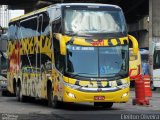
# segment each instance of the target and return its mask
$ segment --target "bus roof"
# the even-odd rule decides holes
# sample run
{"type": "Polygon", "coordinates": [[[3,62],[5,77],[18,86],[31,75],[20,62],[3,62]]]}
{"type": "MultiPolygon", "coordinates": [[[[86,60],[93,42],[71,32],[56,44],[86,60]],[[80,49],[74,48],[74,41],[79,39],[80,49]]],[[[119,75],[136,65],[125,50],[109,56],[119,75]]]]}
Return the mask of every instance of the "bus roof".
{"type": "Polygon", "coordinates": [[[52,6],[56,6],[55,5],[62,7],[60,6],[101,6],[108,7],[121,8],[119,6],[110,4],[106,4],[96,3],[64,3],[60,4],[56,4],[52,6]]]}
{"type": "Polygon", "coordinates": [[[47,10],[48,7],[44,7],[46,8],[39,9],[26,14],[20,16],[12,19],[9,21],[12,22],[22,19],[31,15],[33,15],[47,10]]]}
{"type": "Polygon", "coordinates": [[[57,6],[57,7],[70,6],[98,6],[109,7],[121,9],[120,7],[116,5],[106,4],[91,3],[61,3],[63,4],[57,3],[59,4],[54,4],[46,7],[44,8],[39,9],[26,14],[20,16],[12,19],[11,18],[10,22],[13,22],[24,18],[41,12],[47,11],[48,8],[51,8],[57,6]]]}

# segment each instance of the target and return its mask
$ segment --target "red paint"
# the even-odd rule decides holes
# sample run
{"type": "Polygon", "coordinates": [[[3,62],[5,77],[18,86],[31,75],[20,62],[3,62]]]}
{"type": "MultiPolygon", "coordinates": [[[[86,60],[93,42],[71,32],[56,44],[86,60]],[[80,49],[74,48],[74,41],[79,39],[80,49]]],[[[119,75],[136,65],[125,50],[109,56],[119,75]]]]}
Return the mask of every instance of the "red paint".
{"type": "Polygon", "coordinates": [[[99,41],[95,41],[91,42],[92,46],[104,46],[104,40],[97,40],[99,41]]]}
{"type": "Polygon", "coordinates": [[[12,72],[18,72],[20,69],[20,44],[18,41],[15,46],[15,48],[11,54],[10,56],[10,60],[9,71],[12,72]]]}

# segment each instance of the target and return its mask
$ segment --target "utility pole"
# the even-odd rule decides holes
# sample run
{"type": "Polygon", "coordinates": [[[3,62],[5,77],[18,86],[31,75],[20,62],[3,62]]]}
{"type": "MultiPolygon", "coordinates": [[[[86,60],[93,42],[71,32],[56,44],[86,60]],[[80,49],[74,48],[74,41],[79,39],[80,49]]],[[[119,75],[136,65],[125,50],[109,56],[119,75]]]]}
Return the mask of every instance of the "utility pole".
{"type": "MultiPolygon", "coordinates": [[[[2,31],[1,33],[0,31],[0,50],[2,49],[2,43],[1,36],[3,32],[3,31],[1,26],[0,25],[0,30],[1,32],[2,31]]],[[[0,53],[0,76],[1,74],[1,66],[2,68],[1,64],[2,66],[1,62],[1,59],[2,55],[0,53]]]]}
{"type": "MultiPolygon", "coordinates": [[[[1,37],[3,33],[3,29],[0,23],[0,52],[2,48],[2,42],[1,37]]],[[[0,74],[1,76],[2,63],[1,59],[2,55],[0,53],[0,74]]]]}

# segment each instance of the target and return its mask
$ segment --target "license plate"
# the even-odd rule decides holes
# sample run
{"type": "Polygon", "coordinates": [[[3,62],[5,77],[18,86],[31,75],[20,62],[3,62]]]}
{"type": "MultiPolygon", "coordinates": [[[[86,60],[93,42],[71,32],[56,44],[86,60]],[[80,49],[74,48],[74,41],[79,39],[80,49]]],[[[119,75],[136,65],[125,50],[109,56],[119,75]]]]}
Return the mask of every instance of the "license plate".
{"type": "Polygon", "coordinates": [[[104,100],[105,98],[105,96],[94,96],[94,100],[104,100]]]}

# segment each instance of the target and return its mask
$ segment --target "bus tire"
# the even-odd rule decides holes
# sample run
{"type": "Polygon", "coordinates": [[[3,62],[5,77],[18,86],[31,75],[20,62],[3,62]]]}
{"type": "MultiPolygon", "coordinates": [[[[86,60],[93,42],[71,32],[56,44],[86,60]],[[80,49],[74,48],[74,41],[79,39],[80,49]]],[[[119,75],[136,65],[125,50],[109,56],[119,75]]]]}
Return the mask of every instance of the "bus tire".
{"type": "Polygon", "coordinates": [[[5,90],[2,91],[2,96],[7,96],[7,91],[5,90]]]}
{"type": "Polygon", "coordinates": [[[151,83],[151,89],[152,91],[156,91],[157,88],[153,86],[153,83],[151,83]]]}
{"type": "Polygon", "coordinates": [[[48,96],[48,105],[49,107],[58,108],[60,107],[60,102],[59,102],[57,97],[53,95],[53,92],[52,87],[49,87],[48,90],[48,94],[47,92],[48,96]],[[54,97],[53,98],[53,96],[54,96],[54,97]]]}
{"type": "Polygon", "coordinates": [[[25,99],[23,95],[22,94],[21,86],[20,85],[16,87],[16,97],[18,101],[23,102],[25,101],[25,99]]]}
{"type": "Polygon", "coordinates": [[[107,108],[112,108],[113,104],[113,102],[94,102],[94,106],[97,107],[102,106],[100,107],[107,108]]]}
{"type": "Polygon", "coordinates": [[[2,96],[11,96],[10,92],[7,90],[3,90],[2,92],[2,96]]]}

